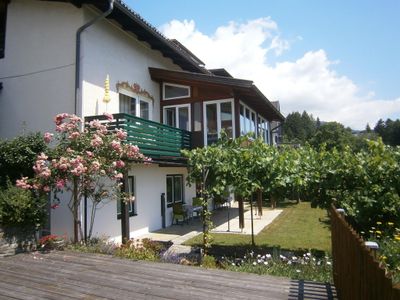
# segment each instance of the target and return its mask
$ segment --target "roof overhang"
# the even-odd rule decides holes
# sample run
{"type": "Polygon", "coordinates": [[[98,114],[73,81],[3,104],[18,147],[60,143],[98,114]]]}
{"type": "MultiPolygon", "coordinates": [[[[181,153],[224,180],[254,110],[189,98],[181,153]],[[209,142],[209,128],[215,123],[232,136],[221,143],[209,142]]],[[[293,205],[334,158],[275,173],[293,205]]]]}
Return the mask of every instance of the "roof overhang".
{"type": "Polygon", "coordinates": [[[281,122],[285,120],[285,118],[281,113],[253,83],[252,81],[222,76],[218,76],[210,74],[204,74],[182,71],[173,71],[156,68],[148,68],[152,79],[161,82],[166,81],[191,85],[219,87],[227,87],[231,88],[235,95],[251,104],[257,111],[263,115],[270,121],[277,121],[281,122]]]}
{"type": "MultiPolygon", "coordinates": [[[[111,14],[107,16],[107,19],[112,20],[119,24],[123,30],[134,33],[138,40],[148,43],[152,49],[160,51],[164,57],[170,58],[173,62],[185,70],[193,72],[208,73],[208,72],[199,62],[194,55],[190,54],[173,42],[164,36],[154,27],[146,21],[138,14],[131,9],[121,0],[114,0],[114,8],[111,14]]],[[[80,7],[84,4],[91,5],[103,12],[107,11],[109,7],[109,0],[48,0],[46,1],[63,2],[69,2],[78,7],[80,7]]]]}

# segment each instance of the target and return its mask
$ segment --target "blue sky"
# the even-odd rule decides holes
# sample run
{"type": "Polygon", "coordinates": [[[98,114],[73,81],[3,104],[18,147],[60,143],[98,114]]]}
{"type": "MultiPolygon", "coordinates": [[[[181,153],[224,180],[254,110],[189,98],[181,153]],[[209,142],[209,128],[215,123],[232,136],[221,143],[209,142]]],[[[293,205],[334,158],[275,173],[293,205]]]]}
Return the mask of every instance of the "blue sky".
{"type": "MultiPolygon", "coordinates": [[[[202,59],[209,57],[206,49],[201,47],[201,41],[207,38],[209,43],[235,45],[224,39],[218,40],[218,28],[226,30],[231,21],[237,25],[226,35],[235,39],[247,34],[251,40],[258,38],[241,26],[258,19],[265,41],[254,45],[261,52],[268,52],[258,61],[265,60],[264,72],[288,82],[287,88],[299,90],[290,96],[286,91],[271,87],[261,78],[262,70],[255,72],[253,79],[267,96],[280,99],[284,112],[304,109],[329,120],[337,120],[350,126],[361,128],[368,122],[373,124],[376,118],[400,118],[400,1],[240,1],[204,0],[200,1],[176,0],[165,1],[125,0],[128,5],[169,37],[176,37],[202,59]],[[317,85],[304,92],[305,86],[310,85],[309,75],[304,75],[304,64],[298,61],[303,59],[309,62],[306,68],[317,68],[315,62],[319,60],[319,66],[313,73],[329,74],[322,83],[325,90],[321,92],[317,85]],[[335,95],[334,88],[347,91],[354,104],[331,115],[334,102],[342,107],[346,102],[343,95],[335,95]],[[353,111],[359,111],[363,101],[368,101],[368,111],[388,105],[388,109],[372,114],[367,112],[355,117],[353,111]],[[275,55],[268,51],[275,36],[282,46],[281,51],[275,51],[275,55]],[[297,82],[304,82],[303,86],[294,81],[301,68],[302,76],[297,82]],[[331,101],[332,105],[327,107],[330,112],[324,111],[323,102],[331,101]],[[310,104],[311,98],[321,102],[319,106],[310,104]],[[290,71],[283,67],[285,63],[290,63],[290,71]],[[322,99],[319,94],[323,94],[326,100],[322,99]],[[310,53],[308,61],[305,53],[310,53]],[[302,98],[307,98],[302,106],[302,98]],[[328,82],[332,82],[331,86],[327,87],[328,82]],[[282,64],[277,69],[276,64],[282,64]],[[172,24],[173,19],[178,23],[172,24]],[[181,33],[186,30],[186,34],[181,33]]],[[[240,71],[245,67],[221,60],[221,64],[238,77],[251,77],[252,73],[240,71]]],[[[207,66],[217,67],[218,61],[210,62],[206,60],[207,66]]]]}

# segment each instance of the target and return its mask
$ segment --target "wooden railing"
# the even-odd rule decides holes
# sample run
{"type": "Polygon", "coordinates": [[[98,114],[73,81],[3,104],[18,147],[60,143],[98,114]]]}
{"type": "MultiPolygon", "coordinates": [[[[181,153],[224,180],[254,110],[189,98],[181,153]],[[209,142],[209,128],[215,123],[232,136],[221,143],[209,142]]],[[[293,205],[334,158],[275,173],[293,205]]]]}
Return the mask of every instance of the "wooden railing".
{"type": "Polygon", "coordinates": [[[86,122],[97,119],[104,123],[107,122],[110,130],[117,128],[124,129],[128,133],[126,141],[139,147],[141,153],[152,158],[156,158],[181,157],[181,149],[190,149],[191,145],[191,133],[188,131],[165,125],[152,121],[147,120],[124,113],[113,114],[114,119],[108,122],[104,115],[84,117],[86,122]]]}
{"type": "Polygon", "coordinates": [[[334,283],[338,293],[339,299],[363,300],[374,299],[391,300],[400,299],[400,286],[393,287],[390,274],[386,274],[385,270],[377,260],[373,251],[365,246],[365,242],[347,222],[343,216],[332,206],[331,211],[332,248],[333,262],[333,273],[334,283]]]}

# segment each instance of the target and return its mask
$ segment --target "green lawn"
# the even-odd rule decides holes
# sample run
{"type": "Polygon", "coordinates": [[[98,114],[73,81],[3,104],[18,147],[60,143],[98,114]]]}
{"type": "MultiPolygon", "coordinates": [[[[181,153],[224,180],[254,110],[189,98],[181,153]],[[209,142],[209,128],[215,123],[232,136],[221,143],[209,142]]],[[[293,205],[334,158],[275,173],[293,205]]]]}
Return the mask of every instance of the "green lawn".
{"type": "MultiPolygon", "coordinates": [[[[297,250],[300,249],[313,249],[331,253],[331,247],[329,221],[325,210],[310,207],[310,203],[304,202],[298,204],[290,203],[286,203],[281,214],[268,226],[255,237],[255,242],[257,246],[262,248],[269,247],[279,247],[283,249],[297,250]]],[[[213,240],[212,244],[217,248],[227,248],[236,249],[240,247],[248,248],[248,245],[251,245],[251,236],[238,234],[213,234],[213,240]]],[[[203,237],[200,235],[184,243],[188,245],[200,245],[203,237]]]]}

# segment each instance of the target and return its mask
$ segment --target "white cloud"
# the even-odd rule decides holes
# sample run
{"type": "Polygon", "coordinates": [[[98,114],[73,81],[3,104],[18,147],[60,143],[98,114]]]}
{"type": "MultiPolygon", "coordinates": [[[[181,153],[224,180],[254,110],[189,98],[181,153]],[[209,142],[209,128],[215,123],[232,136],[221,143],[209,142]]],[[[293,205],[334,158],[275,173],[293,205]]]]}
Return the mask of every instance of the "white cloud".
{"type": "MultiPolygon", "coordinates": [[[[340,62],[330,60],[323,49],[310,51],[295,61],[289,61],[279,62],[273,65],[268,61],[268,57],[281,55],[285,51],[290,51],[291,42],[281,38],[277,23],[268,17],[248,21],[244,23],[230,22],[226,25],[218,27],[212,35],[205,35],[197,29],[194,20],[186,20],[182,21],[174,20],[164,25],[159,29],[169,38],[176,38],[207,64],[207,68],[225,68],[235,77],[253,80],[269,99],[281,101],[281,110],[285,113],[304,110],[326,121],[338,121],[355,129],[365,128],[366,123],[373,125],[381,118],[400,116],[400,99],[378,99],[373,91],[368,91],[365,95],[361,93],[358,87],[351,79],[336,72],[333,66],[340,62]]],[[[299,36],[296,40],[300,42],[303,38],[299,36]]]]}

